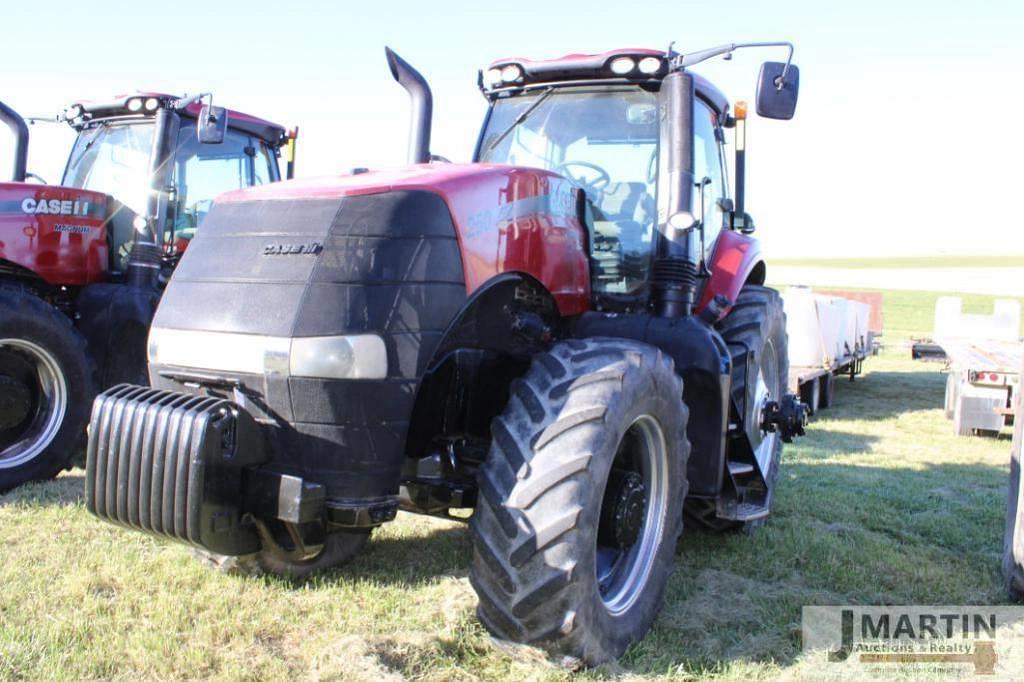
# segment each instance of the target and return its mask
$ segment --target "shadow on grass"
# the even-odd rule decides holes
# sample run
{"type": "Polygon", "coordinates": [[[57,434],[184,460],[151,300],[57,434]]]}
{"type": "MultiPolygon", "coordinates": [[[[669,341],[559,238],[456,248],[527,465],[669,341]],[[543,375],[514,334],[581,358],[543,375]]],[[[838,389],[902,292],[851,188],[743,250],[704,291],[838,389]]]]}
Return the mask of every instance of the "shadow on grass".
{"type": "Polygon", "coordinates": [[[860,420],[878,420],[891,419],[897,415],[918,411],[942,409],[944,402],[946,375],[940,372],[919,372],[875,371],[858,377],[852,382],[846,377],[834,377],[835,385],[833,405],[819,412],[815,417],[822,419],[852,418],[860,420]]]}
{"type": "Polygon", "coordinates": [[[1000,573],[1006,505],[1007,471],[999,465],[942,463],[893,468],[805,460],[782,468],[775,510],[769,522],[749,536],[741,534],[684,533],[676,571],[669,583],[664,606],[649,636],[632,647],[620,665],[637,674],[654,674],[670,670],[698,675],[722,670],[739,663],[771,663],[782,667],[793,666],[800,654],[801,606],[820,604],[1008,604],[1000,573]]]}
{"type": "Polygon", "coordinates": [[[71,473],[65,472],[54,480],[26,484],[0,496],[0,507],[9,506],[72,506],[84,503],[84,475],[80,473],[71,473]]]}

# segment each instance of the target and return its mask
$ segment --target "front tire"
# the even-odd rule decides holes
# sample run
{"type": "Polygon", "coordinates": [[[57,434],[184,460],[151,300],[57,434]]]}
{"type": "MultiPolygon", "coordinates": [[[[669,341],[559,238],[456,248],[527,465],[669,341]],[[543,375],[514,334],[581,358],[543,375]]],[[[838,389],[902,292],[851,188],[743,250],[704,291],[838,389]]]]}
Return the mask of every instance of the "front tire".
{"type": "Polygon", "coordinates": [[[628,340],[597,338],[560,343],[536,358],[526,375],[512,384],[512,398],[501,416],[493,421],[491,451],[479,474],[480,498],[471,523],[475,552],[470,579],[479,597],[478,617],[498,640],[539,645],[552,655],[595,665],[616,658],[646,633],[659,610],[682,527],[682,503],[687,491],[686,474],[689,444],[686,438],[687,409],[682,401],[682,382],[669,358],[655,348],[628,340]]]}
{"type": "Polygon", "coordinates": [[[68,466],[83,439],[95,390],[92,363],[87,353],[85,341],[66,316],[27,290],[0,285],[0,494],[30,481],[51,479],[68,466]]]}

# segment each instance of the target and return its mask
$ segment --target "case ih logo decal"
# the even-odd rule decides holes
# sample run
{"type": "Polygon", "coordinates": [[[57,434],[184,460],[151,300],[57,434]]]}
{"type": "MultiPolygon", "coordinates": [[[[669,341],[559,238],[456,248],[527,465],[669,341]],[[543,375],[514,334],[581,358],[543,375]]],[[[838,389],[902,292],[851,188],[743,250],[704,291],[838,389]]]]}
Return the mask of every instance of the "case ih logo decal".
{"type": "Polygon", "coordinates": [[[85,216],[89,215],[90,202],[86,201],[52,199],[48,200],[37,200],[29,196],[23,200],[21,204],[22,213],[37,215],[43,214],[48,215],[85,216]]]}
{"type": "Polygon", "coordinates": [[[299,255],[308,254],[312,255],[319,254],[323,249],[322,243],[318,242],[312,242],[303,244],[269,244],[264,247],[263,251],[263,255],[299,255]]]}

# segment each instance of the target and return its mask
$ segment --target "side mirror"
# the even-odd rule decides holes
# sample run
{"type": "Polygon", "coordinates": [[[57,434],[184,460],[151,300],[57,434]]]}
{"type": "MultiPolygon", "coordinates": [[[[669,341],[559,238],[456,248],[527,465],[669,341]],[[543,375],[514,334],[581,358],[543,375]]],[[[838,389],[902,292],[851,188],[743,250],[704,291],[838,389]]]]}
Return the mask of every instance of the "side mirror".
{"type": "Polygon", "coordinates": [[[216,107],[209,104],[203,104],[197,122],[197,133],[198,141],[202,144],[220,144],[224,142],[228,121],[228,115],[226,109],[222,107],[216,107]]]}
{"type": "Polygon", "coordinates": [[[756,98],[756,108],[758,115],[765,118],[781,120],[789,120],[793,118],[797,102],[799,86],[799,70],[796,65],[790,64],[787,69],[786,64],[781,62],[765,62],[762,66],[759,77],[756,98]],[[785,70],[785,78],[781,77],[785,70]]]}

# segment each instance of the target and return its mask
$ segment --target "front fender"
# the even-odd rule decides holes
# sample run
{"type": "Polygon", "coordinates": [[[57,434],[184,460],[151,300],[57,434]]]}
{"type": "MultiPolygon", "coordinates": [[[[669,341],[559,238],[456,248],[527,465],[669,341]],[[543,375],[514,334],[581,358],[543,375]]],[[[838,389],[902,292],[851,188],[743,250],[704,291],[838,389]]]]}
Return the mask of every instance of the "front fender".
{"type": "Polygon", "coordinates": [[[724,317],[735,301],[743,285],[750,281],[763,285],[765,276],[765,268],[759,240],[736,231],[729,230],[722,232],[718,238],[712,257],[708,265],[711,275],[707,281],[695,311],[702,312],[716,295],[723,294],[729,301],[729,305],[722,308],[721,313],[715,321],[724,317]]]}

